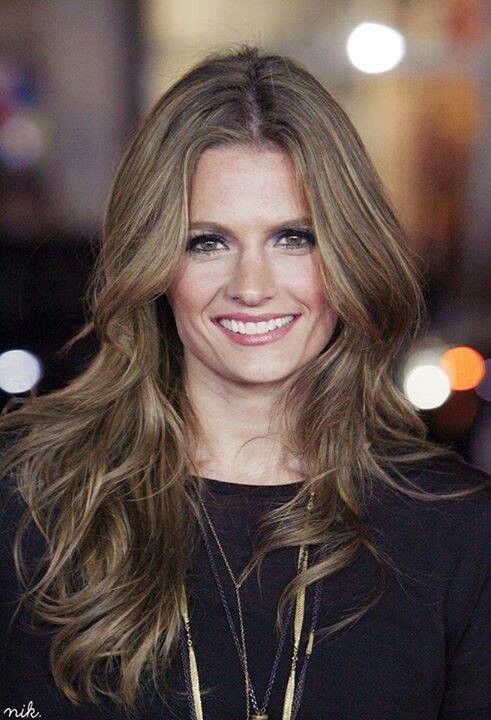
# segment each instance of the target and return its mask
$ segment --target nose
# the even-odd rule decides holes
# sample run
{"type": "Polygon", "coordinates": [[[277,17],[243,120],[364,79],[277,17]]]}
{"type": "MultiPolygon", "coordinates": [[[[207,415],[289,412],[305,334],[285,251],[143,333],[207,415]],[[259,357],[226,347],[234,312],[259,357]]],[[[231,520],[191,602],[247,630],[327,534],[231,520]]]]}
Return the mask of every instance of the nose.
{"type": "Polygon", "coordinates": [[[255,248],[243,249],[239,255],[231,271],[231,275],[227,284],[227,296],[246,305],[258,305],[274,296],[276,289],[276,278],[264,248],[255,248]]]}

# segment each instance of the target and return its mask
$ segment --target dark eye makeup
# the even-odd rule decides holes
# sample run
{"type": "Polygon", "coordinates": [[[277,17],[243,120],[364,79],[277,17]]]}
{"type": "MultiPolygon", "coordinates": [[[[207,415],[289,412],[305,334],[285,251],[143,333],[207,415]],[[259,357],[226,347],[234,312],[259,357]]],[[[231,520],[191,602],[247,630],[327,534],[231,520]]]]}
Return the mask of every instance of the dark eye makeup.
{"type": "MultiPolygon", "coordinates": [[[[215,233],[201,233],[187,240],[186,251],[206,255],[210,255],[222,252],[222,249],[210,248],[210,244],[225,243],[223,237],[215,233]],[[202,245],[202,249],[198,248],[198,245],[202,245]],[[204,248],[208,245],[208,250],[204,248]]],[[[297,238],[303,240],[303,243],[289,243],[278,246],[291,251],[302,250],[315,244],[315,238],[312,232],[303,228],[286,228],[275,234],[275,239],[280,240],[286,238],[297,238]]]]}

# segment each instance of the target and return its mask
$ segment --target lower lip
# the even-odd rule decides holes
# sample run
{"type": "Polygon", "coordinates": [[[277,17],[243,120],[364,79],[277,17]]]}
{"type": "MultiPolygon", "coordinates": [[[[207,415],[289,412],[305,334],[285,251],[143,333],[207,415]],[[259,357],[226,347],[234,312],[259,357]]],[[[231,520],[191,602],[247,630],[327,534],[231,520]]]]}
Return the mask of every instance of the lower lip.
{"type": "Polygon", "coordinates": [[[266,333],[249,335],[247,334],[236,333],[226,328],[217,321],[213,321],[224,334],[236,343],[240,345],[249,346],[261,345],[273,342],[285,336],[290,330],[300,316],[296,315],[293,320],[286,325],[280,327],[266,333]]]}

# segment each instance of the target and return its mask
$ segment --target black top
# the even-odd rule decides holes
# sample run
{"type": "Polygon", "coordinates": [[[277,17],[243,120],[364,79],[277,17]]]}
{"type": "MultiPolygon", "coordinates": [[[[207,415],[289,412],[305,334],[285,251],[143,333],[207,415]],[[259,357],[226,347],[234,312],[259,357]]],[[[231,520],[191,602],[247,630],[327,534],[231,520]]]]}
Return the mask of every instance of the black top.
{"type": "MultiPolygon", "coordinates": [[[[487,720],[491,718],[489,543],[491,512],[491,492],[489,488],[462,499],[432,502],[411,499],[376,483],[365,504],[374,539],[391,557],[403,574],[389,573],[389,584],[381,600],[355,623],[329,637],[317,638],[306,674],[304,691],[297,719],[303,720],[487,720]]],[[[7,627],[18,591],[11,551],[17,510],[9,503],[0,526],[0,583],[1,623],[0,714],[13,717],[38,717],[48,720],[96,720],[110,717],[115,720],[127,717],[104,698],[107,714],[90,705],[75,708],[54,686],[47,660],[48,644],[45,637],[35,636],[19,626],[27,620],[21,612],[7,634],[7,627]]],[[[202,698],[204,718],[241,719],[245,717],[244,679],[238,656],[202,542],[189,604],[191,629],[202,689],[210,689],[202,698]]],[[[273,629],[277,601],[281,591],[296,572],[297,549],[289,548],[272,552],[263,562],[260,594],[255,570],[248,576],[241,590],[250,675],[258,702],[262,704],[278,642],[273,629]]],[[[207,479],[206,505],[236,578],[251,556],[250,534],[256,519],[274,504],[282,503],[299,489],[300,483],[275,486],[246,485],[207,479]]],[[[350,565],[323,582],[318,629],[331,625],[366,603],[379,583],[378,564],[364,548],[350,565]]],[[[481,482],[489,476],[465,462],[430,461],[412,466],[406,473],[419,487],[440,492],[481,482]]],[[[149,691],[135,714],[136,718],[167,720],[192,717],[183,691],[185,686],[181,655],[177,655],[169,677],[174,692],[167,695],[168,705],[149,691]]],[[[291,660],[292,635],[291,622],[267,710],[271,720],[282,718],[283,699],[291,660]]],[[[212,536],[210,542],[233,617],[237,618],[234,589],[212,536]]],[[[28,546],[33,558],[39,554],[43,542],[34,529],[28,546]]],[[[310,618],[314,586],[306,590],[306,621],[310,618]]]]}

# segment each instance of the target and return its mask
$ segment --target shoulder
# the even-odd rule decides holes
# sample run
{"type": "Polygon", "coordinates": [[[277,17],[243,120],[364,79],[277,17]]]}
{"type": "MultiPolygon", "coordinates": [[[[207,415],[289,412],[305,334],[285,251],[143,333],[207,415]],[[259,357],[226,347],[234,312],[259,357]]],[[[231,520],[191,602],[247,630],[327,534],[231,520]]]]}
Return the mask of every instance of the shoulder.
{"type": "Polygon", "coordinates": [[[449,490],[459,490],[469,486],[487,485],[488,490],[491,486],[491,476],[483,470],[459,457],[451,456],[432,458],[414,463],[408,466],[405,474],[412,479],[418,479],[422,482],[424,489],[440,492],[445,492],[449,490]]]}
{"type": "Polygon", "coordinates": [[[447,557],[450,562],[456,562],[459,558],[468,557],[484,563],[489,555],[489,546],[491,523],[491,476],[483,470],[459,458],[451,457],[425,459],[407,466],[399,465],[396,471],[387,471],[391,479],[401,490],[389,486],[381,480],[375,481],[367,505],[369,519],[376,532],[393,540],[401,547],[406,543],[415,552],[437,554],[440,558],[447,557]],[[403,490],[427,492],[434,495],[420,498],[407,494],[403,490]],[[473,491],[468,494],[456,496],[467,489],[473,491]],[[437,497],[450,494],[454,497],[437,497]]]}
{"type": "Polygon", "coordinates": [[[449,456],[426,459],[411,463],[400,463],[389,468],[385,468],[391,480],[390,484],[377,479],[372,486],[371,496],[376,500],[381,498],[395,502],[406,499],[421,507],[425,504],[449,508],[453,506],[461,513],[468,511],[489,510],[491,499],[491,476],[482,469],[465,461],[460,457],[449,456]],[[411,493],[428,494],[428,499],[413,497],[409,497],[411,493]],[[430,495],[436,496],[431,500],[430,495]]]}
{"type": "Polygon", "coordinates": [[[456,519],[470,517],[480,513],[485,514],[491,512],[491,476],[483,470],[459,458],[435,458],[415,464],[405,471],[404,476],[418,489],[441,496],[443,498],[432,501],[436,506],[440,505],[451,513],[456,519]],[[443,497],[446,495],[453,495],[453,497],[443,497]]]}
{"type": "Polygon", "coordinates": [[[451,524],[454,532],[459,532],[464,542],[478,544],[484,541],[488,537],[491,526],[491,476],[483,470],[461,459],[453,459],[435,459],[422,463],[420,467],[416,467],[407,473],[408,479],[424,490],[441,495],[453,493],[454,497],[444,498],[432,501],[435,508],[440,510],[445,529],[451,524]],[[468,490],[468,494],[455,495],[468,490]]]}

